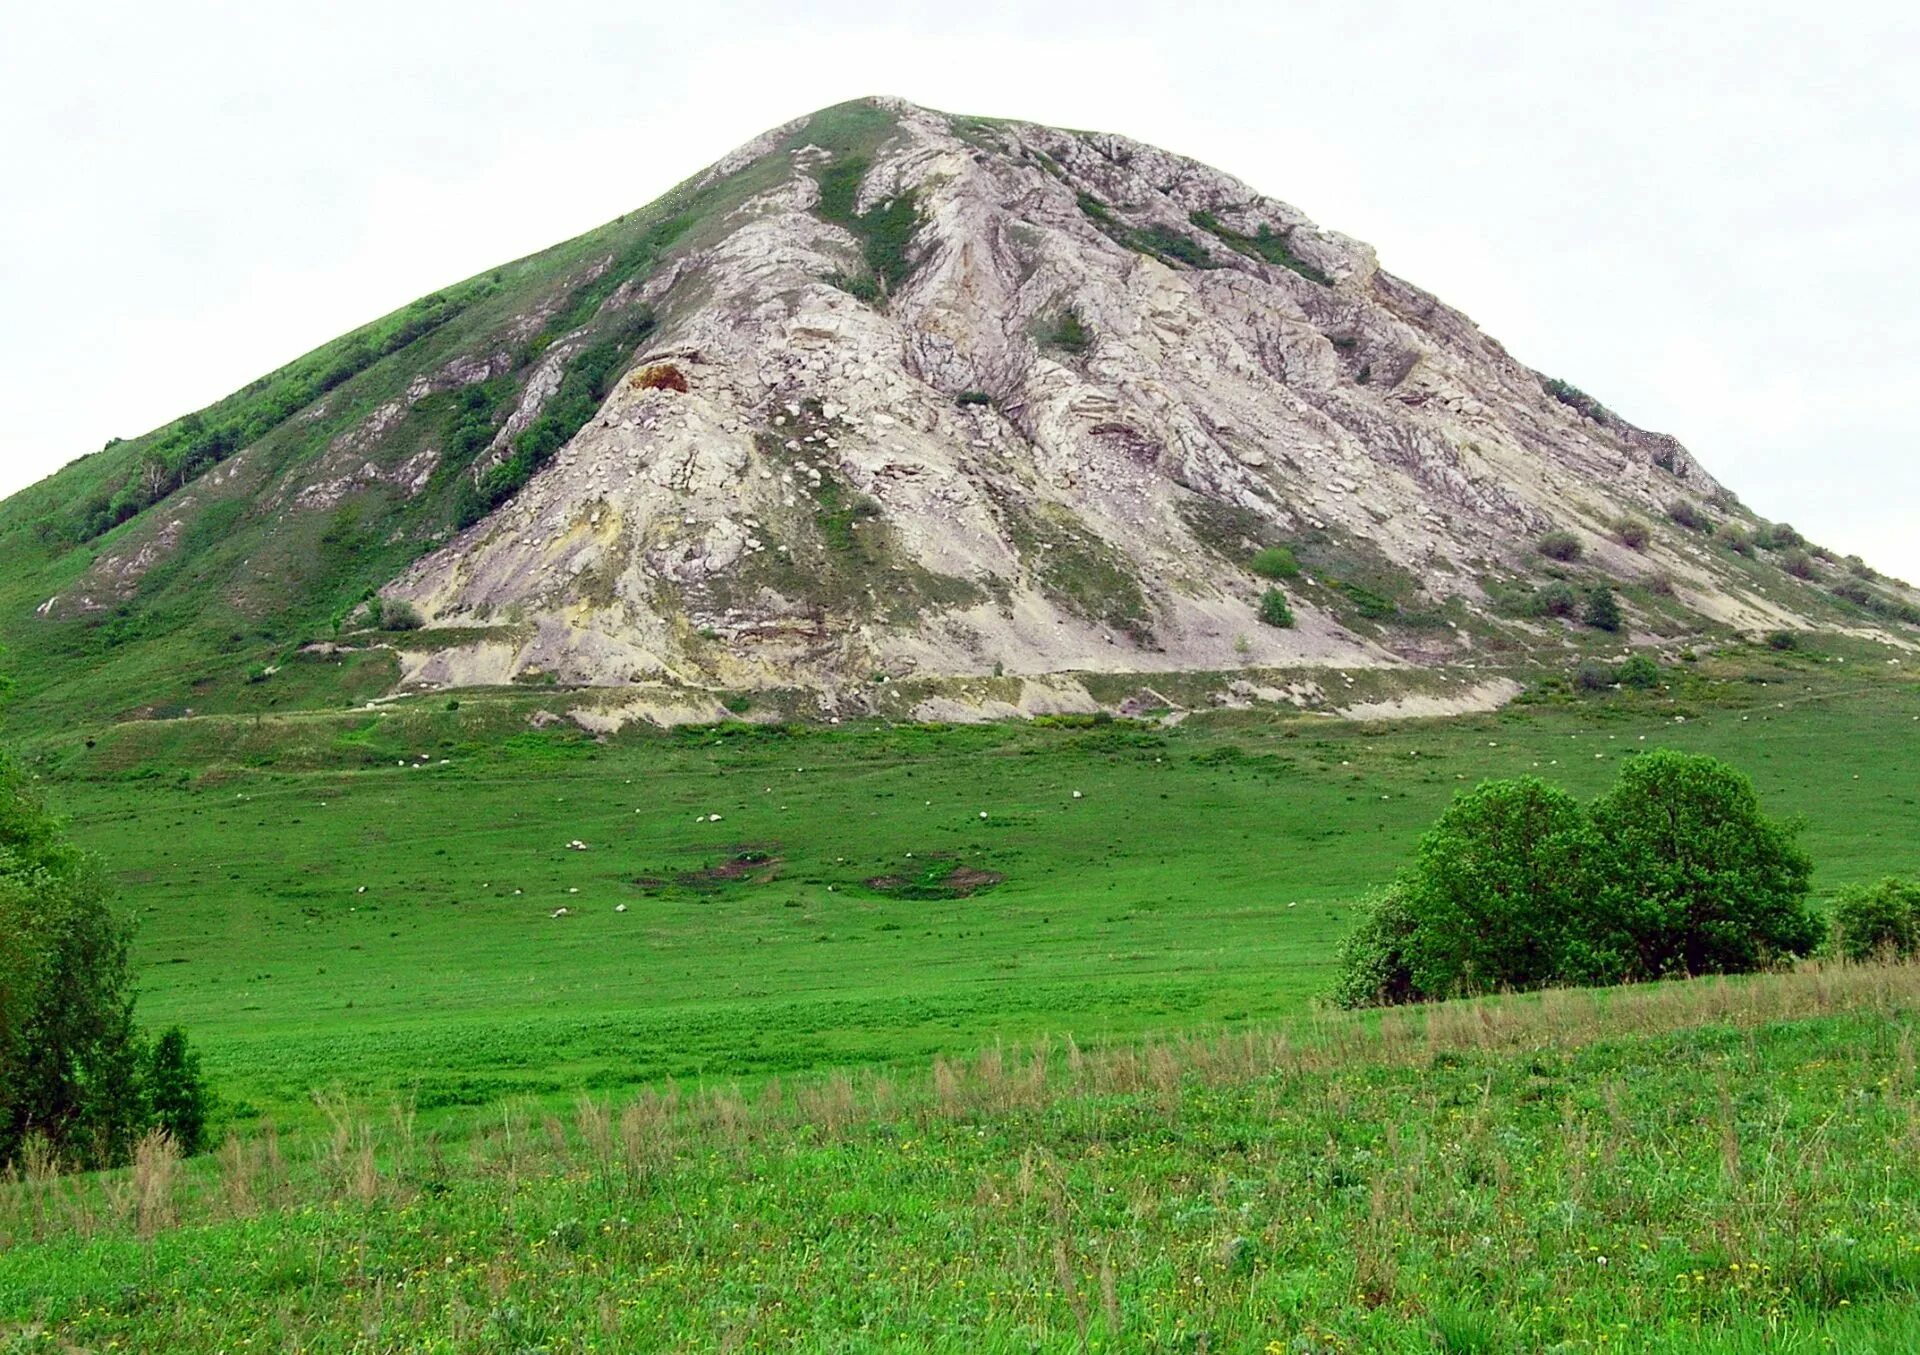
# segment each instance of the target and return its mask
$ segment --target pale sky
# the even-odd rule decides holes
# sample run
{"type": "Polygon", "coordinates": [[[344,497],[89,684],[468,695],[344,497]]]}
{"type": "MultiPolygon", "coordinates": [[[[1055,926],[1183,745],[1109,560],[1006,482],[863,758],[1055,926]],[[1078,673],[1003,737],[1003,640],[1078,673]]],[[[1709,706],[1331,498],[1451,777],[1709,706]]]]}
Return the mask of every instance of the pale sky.
{"type": "Polygon", "coordinates": [[[1920,14],[1907,5],[1864,3],[1462,3],[1096,4],[870,4],[342,3],[6,5],[0,28],[0,490],[11,492],[105,442],[159,425],[412,298],[630,211],[765,127],[859,94],[894,94],[937,108],[1121,132],[1206,161],[1376,247],[1384,265],[1468,313],[1523,361],[1578,384],[1634,422],[1677,435],[1754,509],[1911,579],[1920,567],[1920,14]]]}

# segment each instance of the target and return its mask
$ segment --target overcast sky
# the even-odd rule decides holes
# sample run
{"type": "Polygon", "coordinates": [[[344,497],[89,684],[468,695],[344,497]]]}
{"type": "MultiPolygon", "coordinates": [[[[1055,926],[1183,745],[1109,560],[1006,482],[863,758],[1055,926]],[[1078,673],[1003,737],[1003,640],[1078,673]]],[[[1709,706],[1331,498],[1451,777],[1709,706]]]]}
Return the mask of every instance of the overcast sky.
{"type": "Polygon", "coordinates": [[[852,96],[893,93],[933,107],[1122,132],[1214,164],[1377,248],[1383,264],[1463,309],[1525,362],[1575,382],[1637,423],[1676,434],[1756,510],[1912,579],[1920,569],[1920,19],[1908,5],[1853,3],[1300,3],[900,4],[732,4],[252,3],[4,6],[0,40],[0,493],[12,492],[114,436],[138,435],[417,295],[553,243],[638,206],[767,126],[852,96]]]}

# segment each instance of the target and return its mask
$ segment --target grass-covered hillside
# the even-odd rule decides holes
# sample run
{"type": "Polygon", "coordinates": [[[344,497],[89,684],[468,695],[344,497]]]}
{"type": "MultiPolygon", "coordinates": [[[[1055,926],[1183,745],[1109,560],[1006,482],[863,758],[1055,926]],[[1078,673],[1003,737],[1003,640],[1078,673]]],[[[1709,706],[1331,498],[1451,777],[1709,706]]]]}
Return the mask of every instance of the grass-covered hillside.
{"type": "Polygon", "coordinates": [[[139,722],[32,746],[50,798],[113,868],[142,925],[135,945],[146,1020],[189,1025],[235,1121],[311,1119],[313,1089],[335,1085],[357,1098],[408,1097],[427,1116],[520,1093],[552,1095],[698,1077],[746,1078],[926,1055],[1066,1030],[1088,1039],[1298,1013],[1329,986],[1335,942],[1456,791],[1491,776],[1541,775],[1585,797],[1612,783],[1623,760],[1657,745],[1716,754],[1750,773],[1770,814],[1804,816],[1817,893],[1917,867],[1912,752],[1920,734],[1920,689],[1882,652],[1859,646],[1827,655],[1742,650],[1665,670],[1662,688],[1583,694],[1547,687],[1497,716],[1363,728],[1324,718],[1227,712],[1170,728],[1086,719],[975,727],[726,724],[594,739],[569,725],[529,726],[546,695],[404,702],[378,711],[139,722]]]}
{"type": "Polygon", "coordinates": [[[1356,908],[1457,790],[1485,777],[1534,773],[1589,796],[1651,746],[1715,753],[1750,771],[1769,812],[1802,816],[1818,893],[1914,867],[1912,741],[1920,737],[1920,692],[1898,653],[1832,640],[1824,652],[1733,648],[1661,671],[1654,685],[1592,691],[1544,681],[1500,715],[1362,726],[1311,716],[1227,711],[1171,726],[1077,717],[998,726],[721,724],[595,739],[563,722],[529,722],[549,693],[420,698],[371,710],[141,721],[29,739],[25,752],[78,838],[107,858],[140,927],[141,1020],[186,1023],[218,1093],[214,1153],[182,1163],[152,1143],[130,1169],[63,1179],[30,1157],[0,1187],[0,1350],[588,1351],[592,1350],[1907,1351],[1919,1337],[1913,968],[1850,968],[1340,1016],[1315,1005],[1356,908]]]}
{"type": "Polygon", "coordinates": [[[429,1133],[405,1105],[327,1103],[328,1125],[300,1136],[248,1133],[185,1168],[162,1152],[109,1177],[0,1186],[0,1338],[10,1350],[614,1351],[618,1350],[1440,1352],[1908,1352],[1920,1341],[1920,1095],[1914,1029],[1920,969],[1852,969],[1464,1004],[1092,1047],[1065,1038],[1002,1045],[907,1070],[578,1097],[570,1107],[508,1102],[429,1133]]]}
{"type": "Polygon", "coordinates": [[[322,687],[302,694],[262,680],[303,644],[329,640],[358,605],[420,555],[509,495],[590,417],[635,350],[662,319],[638,299],[646,280],[675,259],[715,240],[733,209],[795,172],[788,151],[812,143],[847,163],[860,162],[891,129],[890,115],[865,102],[819,112],[749,165],[706,183],[697,176],[650,205],[573,240],[445,288],[289,363],[217,403],[136,438],[116,441],[0,504],[0,642],[21,688],[16,720],[42,726],[199,710],[326,704],[388,688],[396,676],[390,652],[327,669],[322,687]]]}

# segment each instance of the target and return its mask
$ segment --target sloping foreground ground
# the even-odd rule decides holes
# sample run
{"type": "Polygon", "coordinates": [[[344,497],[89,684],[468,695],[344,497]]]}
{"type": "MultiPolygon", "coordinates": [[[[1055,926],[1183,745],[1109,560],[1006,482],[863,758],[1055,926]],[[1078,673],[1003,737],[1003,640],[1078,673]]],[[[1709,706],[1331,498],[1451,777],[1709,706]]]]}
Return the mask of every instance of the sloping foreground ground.
{"type": "Polygon", "coordinates": [[[409,1118],[341,1114],[332,1130],[298,1141],[240,1140],[175,1181],[164,1158],[113,1178],[12,1187],[0,1200],[0,1311],[15,1349],[562,1351],[772,1349],[852,1351],[1911,1351],[1920,1335],[1920,1092],[1914,1042],[1920,968],[1848,969],[1459,1005],[1088,1051],[1054,1041],[912,1073],[658,1094],[616,1104],[585,1098],[565,1117],[496,1107],[447,1140],[416,1133],[409,1118]]]}

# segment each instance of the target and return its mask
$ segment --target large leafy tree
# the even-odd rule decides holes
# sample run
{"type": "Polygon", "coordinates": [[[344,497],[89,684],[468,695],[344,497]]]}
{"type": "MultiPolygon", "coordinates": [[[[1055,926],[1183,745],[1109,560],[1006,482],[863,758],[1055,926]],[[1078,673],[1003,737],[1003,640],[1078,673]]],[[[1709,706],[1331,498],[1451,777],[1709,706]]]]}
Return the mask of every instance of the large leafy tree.
{"type": "Polygon", "coordinates": [[[1488,781],[1457,798],[1419,843],[1414,863],[1398,886],[1414,928],[1407,952],[1412,984],[1425,993],[1536,987],[1559,976],[1570,922],[1590,896],[1588,828],[1581,806],[1572,796],[1538,778],[1488,781]]]}
{"type": "Polygon", "coordinates": [[[17,766],[0,755],[0,1161],[11,1158],[25,1134],[40,1133],[71,1159],[88,1166],[122,1159],[146,1122],[140,1075],[144,1056],[132,1015],[133,997],[128,971],[129,926],[113,909],[104,875],[95,862],[65,839],[59,825],[34,796],[17,766]]]}
{"type": "Polygon", "coordinates": [[[1748,777],[1716,758],[1663,749],[1638,756],[1626,764],[1616,785],[1593,805],[1591,815],[1599,847],[1608,864],[1607,909],[1620,949],[1631,957],[1631,977],[1747,971],[1809,952],[1819,939],[1819,927],[1807,904],[1813,864],[1794,840],[1794,829],[1765,816],[1748,777]]]}
{"type": "Polygon", "coordinates": [[[1370,908],[1343,947],[1334,998],[1346,1006],[1361,1006],[1558,983],[1610,983],[1684,974],[1750,971],[1811,951],[1819,935],[1807,902],[1812,866],[1793,840],[1793,828],[1765,817],[1747,777],[1717,759],[1662,750],[1630,760],[1615,787],[1588,808],[1537,778],[1487,782],[1459,796],[1418,844],[1414,860],[1370,908]]]}

